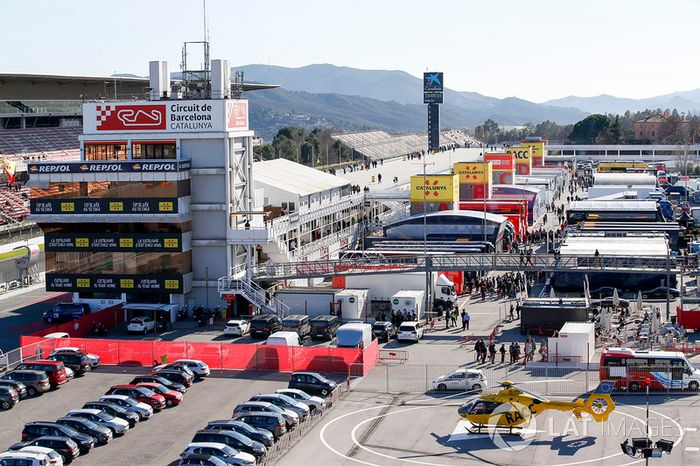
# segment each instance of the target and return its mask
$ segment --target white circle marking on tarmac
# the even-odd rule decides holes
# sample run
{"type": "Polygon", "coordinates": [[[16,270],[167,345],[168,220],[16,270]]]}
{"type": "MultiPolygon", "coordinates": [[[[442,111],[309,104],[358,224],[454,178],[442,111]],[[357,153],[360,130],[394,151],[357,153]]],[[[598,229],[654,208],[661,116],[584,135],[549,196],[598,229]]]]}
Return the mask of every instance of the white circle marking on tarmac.
{"type": "MultiPolygon", "coordinates": [[[[361,422],[355,425],[351,432],[351,439],[356,446],[374,455],[398,461],[402,461],[429,466],[451,466],[444,463],[437,463],[406,459],[402,459],[394,456],[384,454],[371,449],[363,445],[357,440],[356,433],[358,429],[367,423],[379,418],[435,406],[419,406],[372,417],[361,422]]],[[[386,407],[388,404],[375,407],[367,408],[347,413],[328,422],[321,430],[319,434],[322,443],[331,451],[347,460],[371,466],[382,466],[378,464],[352,458],[339,452],[328,443],[325,438],[325,429],[337,421],[346,417],[363,412],[386,407]]],[[[559,464],[548,466],[571,466],[609,459],[622,455],[622,451],[618,453],[599,458],[559,464]]],[[[679,431],[679,436],[674,443],[674,446],[681,442],[684,435],[683,429],[678,422],[666,415],[650,410],[650,412],[665,418],[669,420],[675,424],[679,431]]],[[[644,421],[640,418],[621,411],[614,411],[618,414],[629,417],[640,422],[644,421]]],[[[637,460],[622,463],[618,466],[626,466],[635,464],[644,460],[637,460]]],[[[458,396],[464,395],[464,393],[459,393],[442,398],[446,399],[458,396]]],[[[627,406],[638,409],[646,409],[640,407],[632,406],[627,406]]]]}

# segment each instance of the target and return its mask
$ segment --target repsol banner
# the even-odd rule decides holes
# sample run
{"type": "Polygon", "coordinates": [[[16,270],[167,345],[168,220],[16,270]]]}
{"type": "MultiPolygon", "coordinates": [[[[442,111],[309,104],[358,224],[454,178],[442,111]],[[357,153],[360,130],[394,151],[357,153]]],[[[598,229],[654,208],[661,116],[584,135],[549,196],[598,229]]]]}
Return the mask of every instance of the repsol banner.
{"type": "Polygon", "coordinates": [[[116,275],[94,274],[74,274],[46,273],[46,291],[69,291],[76,292],[85,291],[118,292],[154,292],[182,293],[183,287],[183,280],[181,275],[116,275]]]}
{"type": "Polygon", "coordinates": [[[149,172],[169,172],[188,171],[191,167],[191,160],[185,160],[179,161],[173,160],[171,161],[121,161],[99,162],[57,163],[32,163],[28,164],[28,172],[32,174],[55,173],[126,173],[149,172]]]}
{"type": "Polygon", "coordinates": [[[30,213],[35,214],[148,214],[169,214],[178,212],[178,198],[157,199],[55,199],[35,198],[30,200],[30,213]]]}
{"type": "Polygon", "coordinates": [[[115,252],[162,252],[166,251],[177,252],[182,252],[182,235],[178,233],[168,234],[87,234],[62,233],[46,233],[45,238],[45,250],[57,252],[66,251],[115,252]]]}

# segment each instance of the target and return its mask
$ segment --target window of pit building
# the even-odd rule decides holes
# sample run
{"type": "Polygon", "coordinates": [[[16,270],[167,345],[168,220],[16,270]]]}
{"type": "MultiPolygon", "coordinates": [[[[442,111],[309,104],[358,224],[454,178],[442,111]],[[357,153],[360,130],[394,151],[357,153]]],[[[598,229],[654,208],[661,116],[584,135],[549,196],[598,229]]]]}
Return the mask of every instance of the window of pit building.
{"type": "Polygon", "coordinates": [[[132,159],[176,159],[176,141],[136,141],[132,143],[132,159]]]}
{"type": "Polygon", "coordinates": [[[294,212],[295,210],[295,202],[282,202],[281,205],[282,209],[283,209],[287,212],[294,212]]]}
{"type": "Polygon", "coordinates": [[[86,142],[84,147],[85,159],[87,161],[123,160],[128,160],[127,147],[127,143],[124,141],[114,141],[104,142],[86,142]]]}

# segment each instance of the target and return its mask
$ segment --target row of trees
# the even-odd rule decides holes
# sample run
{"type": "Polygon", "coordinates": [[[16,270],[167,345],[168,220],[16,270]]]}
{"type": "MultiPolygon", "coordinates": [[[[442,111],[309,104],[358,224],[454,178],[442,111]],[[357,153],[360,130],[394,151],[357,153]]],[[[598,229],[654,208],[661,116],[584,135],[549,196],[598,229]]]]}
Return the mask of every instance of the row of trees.
{"type": "Polygon", "coordinates": [[[489,144],[516,143],[529,136],[540,136],[552,142],[558,143],[585,144],[623,144],[644,143],[649,141],[635,139],[634,126],[635,121],[658,115],[664,117],[656,137],[661,144],[693,144],[700,141],[700,115],[688,115],[680,113],[676,110],[668,110],[657,109],[638,112],[628,111],[621,115],[611,114],[595,114],[587,117],[573,125],[559,125],[551,121],[545,121],[536,125],[527,122],[523,127],[506,129],[502,128],[490,118],[473,130],[476,138],[489,144]]]}
{"type": "Polygon", "coordinates": [[[331,165],[348,161],[352,158],[352,149],[341,142],[332,139],[330,128],[318,128],[308,131],[303,128],[289,126],[280,128],[270,144],[265,144],[255,148],[255,154],[257,159],[266,160],[284,158],[309,166],[320,166],[331,165]]]}

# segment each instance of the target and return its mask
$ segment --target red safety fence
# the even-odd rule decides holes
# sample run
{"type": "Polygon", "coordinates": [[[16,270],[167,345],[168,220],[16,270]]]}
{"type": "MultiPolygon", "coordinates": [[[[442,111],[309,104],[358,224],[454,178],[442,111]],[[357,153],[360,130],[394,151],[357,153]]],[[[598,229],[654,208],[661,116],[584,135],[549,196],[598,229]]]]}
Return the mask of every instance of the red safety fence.
{"type": "Polygon", "coordinates": [[[124,314],[122,305],[118,304],[86,315],[79,319],[61,324],[43,328],[29,334],[33,336],[42,336],[50,333],[59,332],[66,332],[72,337],[85,337],[90,335],[92,330],[93,324],[97,322],[101,323],[105,328],[110,329],[114,327],[118,324],[124,322],[124,314]]]}
{"type": "Polygon", "coordinates": [[[175,341],[116,340],[83,338],[45,339],[35,336],[21,336],[21,347],[37,345],[45,356],[56,347],[69,346],[77,346],[87,353],[100,355],[102,365],[128,365],[149,367],[160,363],[184,358],[202,360],[213,369],[238,370],[264,370],[282,372],[308,371],[349,374],[355,376],[366,375],[378,362],[378,345],[375,339],[366,349],[290,346],[270,346],[266,345],[175,341]]]}

